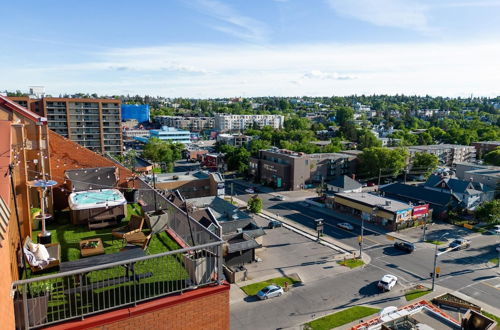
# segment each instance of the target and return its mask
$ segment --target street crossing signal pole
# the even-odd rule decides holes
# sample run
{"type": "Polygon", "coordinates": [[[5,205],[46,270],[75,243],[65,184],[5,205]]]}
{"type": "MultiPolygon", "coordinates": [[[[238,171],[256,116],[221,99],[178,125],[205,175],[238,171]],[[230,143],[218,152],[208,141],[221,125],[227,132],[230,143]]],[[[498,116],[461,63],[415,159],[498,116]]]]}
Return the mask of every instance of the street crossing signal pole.
{"type": "MultiPolygon", "coordinates": [[[[435,282],[436,274],[437,273],[441,270],[435,266],[437,266],[438,249],[438,245],[436,243],[435,248],[434,263],[433,267],[432,278],[432,286],[431,291],[434,291],[435,286],[435,282]]],[[[447,235],[449,234],[447,233],[443,234],[438,240],[439,241],[447,235]]]]}

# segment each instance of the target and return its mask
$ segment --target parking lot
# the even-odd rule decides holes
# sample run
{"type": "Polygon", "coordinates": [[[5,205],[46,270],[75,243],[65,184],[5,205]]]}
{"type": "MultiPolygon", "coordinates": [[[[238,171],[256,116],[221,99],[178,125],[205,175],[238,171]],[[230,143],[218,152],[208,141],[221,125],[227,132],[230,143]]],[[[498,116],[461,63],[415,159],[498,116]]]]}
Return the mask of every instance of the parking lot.
{"type": "MultiPolygon", "coordinates": [[[[341,268],[336,262],[335,258],[339,259],[340,255],[337,251],[317,243],[309,239],[283,227],[271,229],[265,229],[266,234],[263,238],[263,247],[256,251],[256,257],[263,261],[245,265],[248,271],[248,283],[269,278],[281,276],[296,273],[304,281],[314,280],[331,274],[334,268],[341,268]]],[[[257,216],[255,218],[258,225],[267,227],[268,220],[257,216]]]]}

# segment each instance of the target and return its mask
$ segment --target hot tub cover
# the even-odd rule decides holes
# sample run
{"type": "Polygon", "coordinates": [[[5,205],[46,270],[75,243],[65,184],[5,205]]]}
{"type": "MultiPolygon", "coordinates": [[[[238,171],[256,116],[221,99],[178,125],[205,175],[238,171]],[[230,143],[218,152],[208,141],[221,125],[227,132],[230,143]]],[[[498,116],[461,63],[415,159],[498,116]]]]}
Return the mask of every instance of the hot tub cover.
{"type": "Polygon", "coordinates": [[[126,204],[126,200],[123,195],[119,190],[115,189],[102,189],[98,190],[90,190],[71,193],[68,198],[69,205],[71,210],[80,210],[106,207],[111,207],[126,204]]]}

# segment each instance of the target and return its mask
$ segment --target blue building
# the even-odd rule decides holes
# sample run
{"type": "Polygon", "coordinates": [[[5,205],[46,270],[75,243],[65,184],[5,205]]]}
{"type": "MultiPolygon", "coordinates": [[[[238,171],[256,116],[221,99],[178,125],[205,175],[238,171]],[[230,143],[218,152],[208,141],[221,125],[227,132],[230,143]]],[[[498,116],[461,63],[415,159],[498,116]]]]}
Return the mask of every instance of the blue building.
{"type": "Polygon", "coordinates": [[[151,138],[157,138],[164,141],[169,141],[175,143],[182,143],[187,144],[191,143],[191,132],[186,130],[181,130],[176,128],[164,126],[159,130],[150,130],[150,138],[142,137],[136,137],[134,139],[147,144],[148,139],[151,138]]]}
{"type": "Polygon", "coordinates": [[[136,119],[139,123],[148,122],[149,122],[150,118],[150,112],[149,105],[124,104],[122,104],[121,107],[121,118],[123,121],[132,119],[136,119]]]}

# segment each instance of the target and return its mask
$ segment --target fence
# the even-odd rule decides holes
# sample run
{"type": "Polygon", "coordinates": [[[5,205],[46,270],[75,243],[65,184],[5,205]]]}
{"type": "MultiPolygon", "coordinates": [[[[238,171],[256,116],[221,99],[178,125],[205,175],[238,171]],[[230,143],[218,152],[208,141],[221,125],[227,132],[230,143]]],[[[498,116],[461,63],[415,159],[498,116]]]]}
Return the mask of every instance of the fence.
{"type": "Polygon", "coordinates": [[[105,311],[180,292],[220,281],[222,277],[222,241],[215,242],[138,258],[92,267],[13,282],[13,287],[15,291],[14,304],[17,329],[28,329],[42,327],[63,321],[79,318],[105,311]]]}

